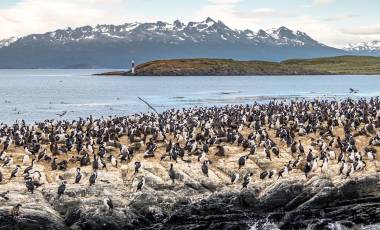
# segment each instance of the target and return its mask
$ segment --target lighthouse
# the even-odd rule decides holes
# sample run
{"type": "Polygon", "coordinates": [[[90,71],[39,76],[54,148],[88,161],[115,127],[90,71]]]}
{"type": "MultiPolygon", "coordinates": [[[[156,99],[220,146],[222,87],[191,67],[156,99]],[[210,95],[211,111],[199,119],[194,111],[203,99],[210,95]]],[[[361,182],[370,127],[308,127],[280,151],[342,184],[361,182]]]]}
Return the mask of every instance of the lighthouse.
{"type": "Polygon", "coordinates": [[[131,73],[134,74],[135,74],[135,64],[134,60],[132,60],[131,65],[131,73]]]}

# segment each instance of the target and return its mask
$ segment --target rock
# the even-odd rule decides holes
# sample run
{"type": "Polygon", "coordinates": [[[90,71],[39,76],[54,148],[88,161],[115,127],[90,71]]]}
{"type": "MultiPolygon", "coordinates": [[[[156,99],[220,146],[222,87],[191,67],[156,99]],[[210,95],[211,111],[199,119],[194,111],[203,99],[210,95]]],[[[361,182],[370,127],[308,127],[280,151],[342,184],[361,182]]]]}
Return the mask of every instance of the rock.
{"type": "MultiPolygon", "coordinates": [[[[247,229],[253,220],[266,217],[278,223],[281,229],[300,229],[312,226],[318,229],[332,229],[337,226],[352,228],[361,224],[380,223],[380,196],[378,187],[379,177],[375,174],[351,180],[347,180],[335,185],[329,178],[313,178],[307,183],[293,179],[278,181],[261,191],[258,187],[254,186],[248,189],[231,191],[221,191],[199,200],[193,200],[185,195],[194,189],[187,186],[182,187],[180,192],[165,190],[159,192],[148,190],[136,193],[126,193],[122,187],[112,187],[112,192],[115,208],[111,213],[103,207],[102,200],[110,188],[104,184],[98,184],[96,189],[79,186],[71,189],[59,199],[55,195],[56,189],[48,187],[40,192],[36,190],[35,198],[40,200],[38,210],[34,201],[26,202],[17,221],[20,227],[27,227],[33,229],[45,228],[64,229],[68,226],[72,229],[184,229],[247,229]],[[120,199],[126,194],[128,198],[120,199]]],[[[12,206],[2,207],[0,209],[0,226],[5,227],[16,222],[9,214],[12,206]]],[[[10,198],[15,202],[25,199],[20,195],[11,193],[10,198]]]]}

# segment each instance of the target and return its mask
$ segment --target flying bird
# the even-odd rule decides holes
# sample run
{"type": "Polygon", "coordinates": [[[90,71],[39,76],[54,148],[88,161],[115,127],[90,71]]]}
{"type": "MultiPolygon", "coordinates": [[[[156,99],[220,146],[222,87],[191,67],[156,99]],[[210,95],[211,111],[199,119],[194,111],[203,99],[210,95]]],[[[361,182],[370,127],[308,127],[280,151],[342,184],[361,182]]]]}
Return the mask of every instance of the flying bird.
{"type": "Polygon", "coordinates": [[[62,113],[57,113],[56,115],[60,117],[62,117],[67,114],[67,111],[63,111],[62,113]]]}

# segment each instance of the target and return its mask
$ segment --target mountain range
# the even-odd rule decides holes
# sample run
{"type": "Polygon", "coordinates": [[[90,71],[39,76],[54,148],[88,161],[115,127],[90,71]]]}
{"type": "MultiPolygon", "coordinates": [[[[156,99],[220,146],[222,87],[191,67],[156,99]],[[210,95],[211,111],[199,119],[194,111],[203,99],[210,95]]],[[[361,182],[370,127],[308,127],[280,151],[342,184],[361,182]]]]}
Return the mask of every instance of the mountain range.
{"type": "Polygon", "coordinates": [[[121,25],[109,25],[85,26],[74,29],[68,28],[42,34],[34,34],[19,38],[0,40],[0,68],[128,68],[132,59],[139,63],[160,59],[191,58],[228,58],[240,60],[256,60],[279,61],[295,58],[309,58],[356,54],[380,55],[378,42],[376,50],[368,48],[373,44],[352,45],[343,50],[327,46],[315,40],[302,31],[293,31],[285,27],[268,30],[260,30],[256,32],[249,30],[239,30],[231,29],[222,22],[208,18],[201,22],[190,22],[185,24],[177,20],[172,23],[159,21],[155,23],[128,23],[121,25]]]}
{"type": "Polygon", "coordinates": [[[350,44],[344,48],[347,51],[353,54],[360,55],[361,55],[380,56],[380,41],[373,41],[369,42],[365,42],[350,44]]]}

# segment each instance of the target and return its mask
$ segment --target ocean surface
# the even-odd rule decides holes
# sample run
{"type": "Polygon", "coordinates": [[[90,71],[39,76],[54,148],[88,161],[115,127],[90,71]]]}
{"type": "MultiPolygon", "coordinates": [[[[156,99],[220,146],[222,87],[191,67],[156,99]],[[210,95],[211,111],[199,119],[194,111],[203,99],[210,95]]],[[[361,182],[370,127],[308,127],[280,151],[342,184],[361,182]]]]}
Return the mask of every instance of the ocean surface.
{"type": "Polygon", "coordinates": [[[136,97],[141,97],[153,105],[159,112],[172,108],[176,108],[246,103],[251,103],[255,101],[267,101],[273,99],[321,98],[332,99],[340,99],[350,97],[367,97],[380,96],[380,76],[238,76],[212,77],[208,76],[184,77],[138,77],[92,76],[92,74],[108,70],[0,70],[0,122],[10,123],[18,119],[23,119],[29,122],[39,121],[47,119],[58,119],[57,113],[67,112],[63,119],[75,119],[92,115],[96,117],[114,115],[124,115],[152,111],[136,97]],[[349,87],[360,91],[356,94],[350,94],[349,87]]]}

